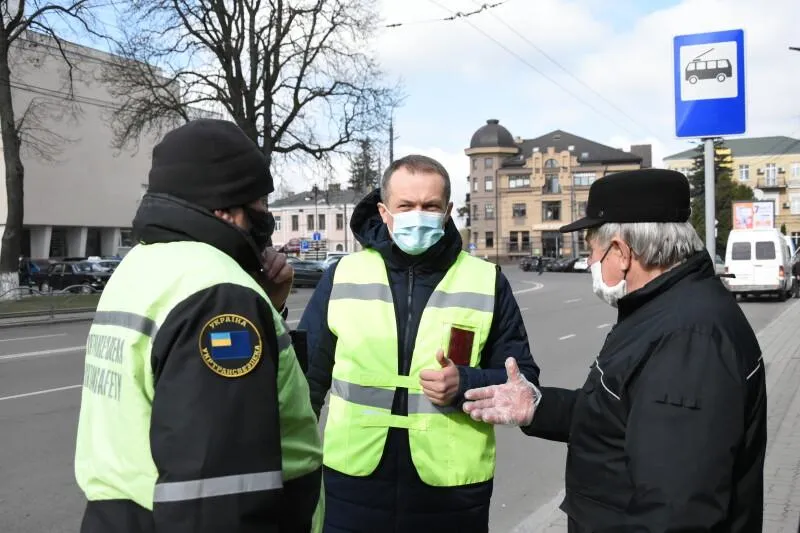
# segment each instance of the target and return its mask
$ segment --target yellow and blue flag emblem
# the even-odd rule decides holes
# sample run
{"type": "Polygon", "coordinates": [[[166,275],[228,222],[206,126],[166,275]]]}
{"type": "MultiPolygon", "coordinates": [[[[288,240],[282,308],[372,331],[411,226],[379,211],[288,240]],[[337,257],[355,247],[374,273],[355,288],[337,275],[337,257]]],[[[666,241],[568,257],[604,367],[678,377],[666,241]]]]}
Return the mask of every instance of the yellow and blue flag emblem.
{"type": "Polygon", "coordinates": [[[209,333],[210,355],[215,360],[249,359],[253,354],[253,348],[248,330],[243,329],[232,331],[217,331],[209,333]]]}

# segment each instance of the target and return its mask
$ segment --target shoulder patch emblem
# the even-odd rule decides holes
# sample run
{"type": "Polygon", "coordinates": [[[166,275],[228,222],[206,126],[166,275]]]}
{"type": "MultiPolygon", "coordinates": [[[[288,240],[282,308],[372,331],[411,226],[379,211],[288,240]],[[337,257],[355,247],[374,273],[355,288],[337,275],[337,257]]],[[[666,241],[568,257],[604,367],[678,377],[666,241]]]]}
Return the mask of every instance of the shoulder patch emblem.
{"type": "Polygon", "coordinates": [[[263,343],[259,331],[251,321],[239,315],[233,314],[223,314],[216,316],[207,322],[201,331],[199,341],[199,350],[205,364],[215,373],[226,378],[236,378],[244,376],[254,370],[262,357],[263,343]]]}

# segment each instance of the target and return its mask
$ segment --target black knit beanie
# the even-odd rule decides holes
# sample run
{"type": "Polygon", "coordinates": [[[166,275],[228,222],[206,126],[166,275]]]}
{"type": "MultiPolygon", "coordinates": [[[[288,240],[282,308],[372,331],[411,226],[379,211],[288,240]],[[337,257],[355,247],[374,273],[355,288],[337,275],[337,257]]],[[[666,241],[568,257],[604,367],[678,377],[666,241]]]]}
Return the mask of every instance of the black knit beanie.
{"type": "Polygon", "coordinates": [[[152,164],[149,174],[149,192],[168,194],[209,209],[219,209],[248,204],[272,192],[274,188],[265,157],[256,144],[233,122],[214,119],[197,119],[168,132],[153,149],[152,164]]]}

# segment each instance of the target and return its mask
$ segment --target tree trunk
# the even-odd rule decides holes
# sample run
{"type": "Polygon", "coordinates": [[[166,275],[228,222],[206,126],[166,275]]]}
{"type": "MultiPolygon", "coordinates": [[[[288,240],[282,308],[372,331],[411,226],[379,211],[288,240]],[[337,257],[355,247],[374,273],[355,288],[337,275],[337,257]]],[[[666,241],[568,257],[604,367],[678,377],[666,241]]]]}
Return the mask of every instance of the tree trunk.
{"type": "MultiPolygon", "coordinates": [[[[8,43],[2,34],[0,45],[0,131],[2,135],[3,153],[5,165],[5,180],[7,196],[7,216],[0,249],[0,294],[4,293],[6,286],[12,282],[17,286],[24,212],[24,203],[23,189],[24,171],[20,151],[20,140],[16,127],[10,84],[10,70],[8,62],[8,43]]],[[[13,294],[5,296],[13,298],[13,294]]]]}

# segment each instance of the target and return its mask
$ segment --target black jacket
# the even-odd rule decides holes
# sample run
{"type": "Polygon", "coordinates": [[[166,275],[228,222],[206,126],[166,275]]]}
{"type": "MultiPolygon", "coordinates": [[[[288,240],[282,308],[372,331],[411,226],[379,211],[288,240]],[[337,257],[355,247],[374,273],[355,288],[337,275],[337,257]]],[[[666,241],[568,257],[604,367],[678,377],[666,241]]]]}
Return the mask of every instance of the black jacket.
{"type": "Polygon", "coordinates": [[[682,264],[620,300],[618,323],[610,332],[581,390],[542,388],[543,398],[530,427],[522,428],[527,434],[569,443],[566,471],[566,497],[561,507],[571,519],[570,533],[667,533],[752,533],[761,531],[763,471],[766,443],[766,396],[765,373],[757,338],[732,296],[716,278],[708,253],[699,252],[682,264]]]}
{"type": "MultiPolygon", "coordinates": [[[[161,482],[189,481],[277,470],[281,469],[281,446],[277,388],[278,352],[276,333],[269,304],[255,291],[220,279],[218,284],[193,294],[173,309],[158,330],[153,340],[151,362],[154,385],[150,432],[151,453],[161,482]],[[248,318],[257,327],[264,341],[264,355],[255,370],[243,378],[223,378],[210,371],[201,360],[197,338],[207,321],[227,312],[248,318]]],[[[321,470],[285,483],[282,489],[241,493],[155,504],[152,513],[128,500],[92,501],[88,503],[81,529],[82,533],[220,533],[308,533],[319,494],[321,470]]],[[[255,273],[262,267],[255,246],[244,232],[198,207],[165,195],[145,195],[133,225],[137,239],[146,244],[192,241],[210,244],[233,258],[246,272],[255,273]]],[[[163,265],[164,276],[191,276],[194,269],[204,268],[188,259],[185,263],[163,265]]]]}
{"type": "MultiPolygon", "coordinates": [[[[453,488],[430,487],[421,481],[411,460],[406,430],[391,428],[380,464],[375,472],[366,478],[356,478],[325,468],[326,505],[326,532],[409,532],[466,533],[487,531],[492,482],[453,488]]],[[[379,250],[385,262],[394,301],[399,343],[398,373],[408,376],[413,346],[422,312],[431,294],[461,251],[461,238],[452,221],[448,222],[444,237],[428,251],[417,257],[408,256],[394,246],[377,210],[379,193],[375,191],[362,200],[353,213],[351,228],[362,246],[379,250]]],[[[479,368],[459,367],[461,386],[456,402],[461,402],[467,389],[506,382],[504,362],[507,356],[516,356],[522,373],[530,380],[538,384],[538,369],[532,358],[522,317],[508,282],[498,269],[494,318],[479,368]]],[[[327,310],[334,272],[333,267],[325,273],[305,311],[298,329],[307,330],[311,366],[307,374],[314,409],[319,413],[331,384],[336,339],[327,326],[327,310]]],[[[407,415],[407,390],[399,389],[395,396],[393,413],[407,415]]]]}

